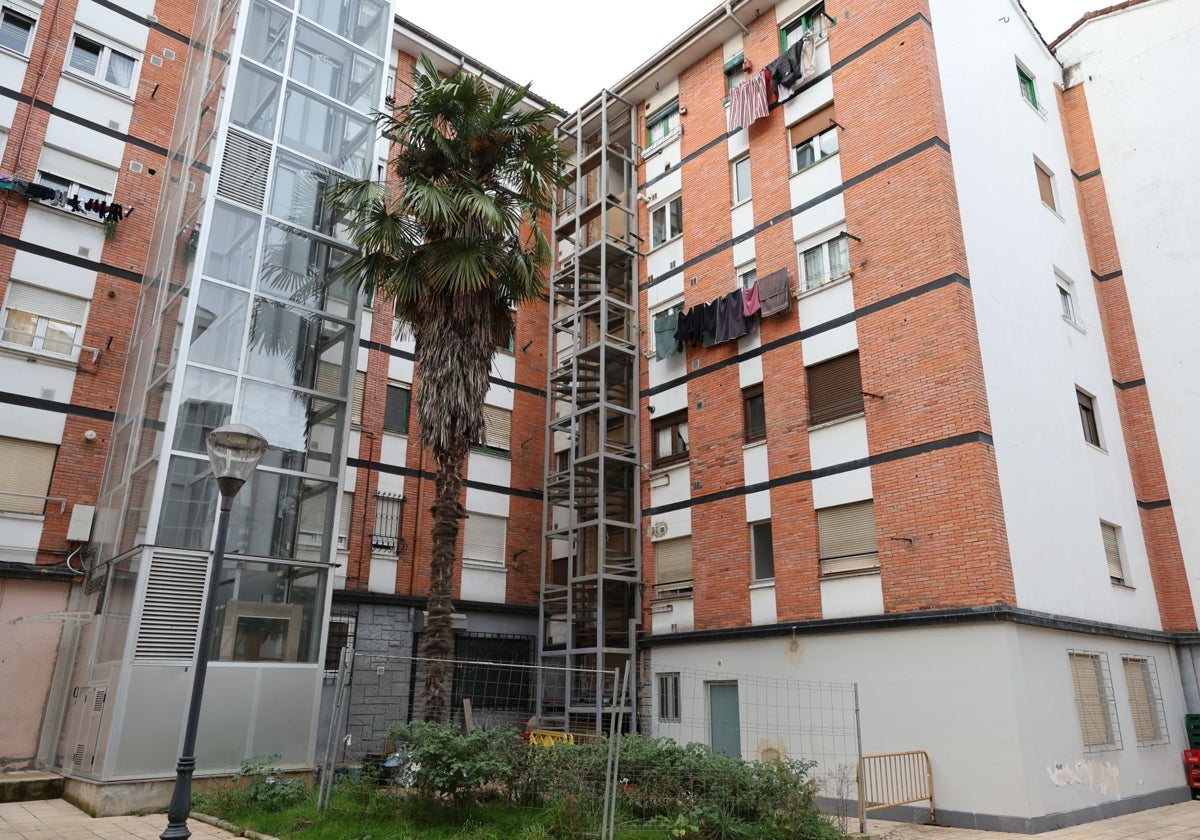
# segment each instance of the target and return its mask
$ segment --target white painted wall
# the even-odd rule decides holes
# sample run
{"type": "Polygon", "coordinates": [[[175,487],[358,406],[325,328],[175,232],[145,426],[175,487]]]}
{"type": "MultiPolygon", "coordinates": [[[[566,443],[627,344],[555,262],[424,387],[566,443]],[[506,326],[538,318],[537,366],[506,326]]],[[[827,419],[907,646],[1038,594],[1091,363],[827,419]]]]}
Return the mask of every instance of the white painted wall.
{"type": "Polygon", "coordinates": [[[1151,628],[1160,627],[1103,337],[1095,327],[1082,334],[1061,318],[1054,268],[1072,277],[1084,319],[1098,324],[1096,304],[1053,83],[1062,79],[1060,69],[1013,0],[932,0],[931,10],[982,354],[1018,604],[1036,610],[1151,628]],[[1135,590],[1117,588],[1109,581],[1098,528],[1101,517],[1122,528],[1135,590]],[[1108,453],[1098,451],[1083,440],[1075,393],[1076,386],[1094,394],[1108,453]],[[1033,164],[1035,155],[1055,174],[1058,213],[1040,202],[1033,164]],[[1018,59],[1034,77],[1043,116],[1020,95],[1016,69],[1018,59]]]}
{"type": "Polygon", "coordinates": [[[1200,379],[1194,365],[1200,357],[1200,333],[1194,321],[1200,309],[1200,289],[1194,280],[1200,261],[1200,163],[1192,144],[1200,116],[1194,53],[1200,34],[1200,6],[1187,0],[1157,0],[1087,22],[1056,49],[1059,59],[1084,85],[1128,295],[1195,608],[1200,609],[1200,451],[1195,431],[1200,421],[1200,379]]]}

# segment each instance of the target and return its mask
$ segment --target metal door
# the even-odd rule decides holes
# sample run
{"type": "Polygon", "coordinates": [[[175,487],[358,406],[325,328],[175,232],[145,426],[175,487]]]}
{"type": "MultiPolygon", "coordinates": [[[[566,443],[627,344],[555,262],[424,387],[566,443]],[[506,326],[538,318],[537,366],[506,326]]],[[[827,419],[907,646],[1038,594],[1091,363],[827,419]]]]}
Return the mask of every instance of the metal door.
{"type": "Polygon", "coordinates": [[[736,682],[731,683],[712,683],[708,684],[710,732],[710,745],[713,752],[741,759],[740,721],[738,687],[736,682]]]}

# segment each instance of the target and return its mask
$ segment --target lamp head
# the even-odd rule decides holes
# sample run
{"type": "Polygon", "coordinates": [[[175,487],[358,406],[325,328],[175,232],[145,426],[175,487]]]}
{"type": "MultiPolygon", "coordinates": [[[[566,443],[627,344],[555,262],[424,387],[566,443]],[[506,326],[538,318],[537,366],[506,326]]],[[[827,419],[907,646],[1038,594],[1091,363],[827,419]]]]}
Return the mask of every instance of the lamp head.
{"type": "Polygon", "coordinates": [[[223,501],[231,501],[245,483],[250,478],[266,451],[268,443],[266,439],[251,427],[241,424],[228,424],[208,433],[206,437],[206,446],[213,474],[217,480],[223,501]]]}

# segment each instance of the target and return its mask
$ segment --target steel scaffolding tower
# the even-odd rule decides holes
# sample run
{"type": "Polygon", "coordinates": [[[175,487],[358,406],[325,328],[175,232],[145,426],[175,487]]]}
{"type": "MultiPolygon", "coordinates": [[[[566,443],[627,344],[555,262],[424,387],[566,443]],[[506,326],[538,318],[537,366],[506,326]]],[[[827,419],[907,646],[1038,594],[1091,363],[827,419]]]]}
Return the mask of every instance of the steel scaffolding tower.
{"type": "MultiPolygon", "coordinates": [[[[604,726],[604,711],[617,701],[605,695],[600,673],[633,665],[640,604],[639,394],[638,381],[639,340],[637,302],[637,182],[634,107],[606,90],[558,126],[557,134],[570,153],[569,184],[558,194],[553,221],[555,260],[550,287],[550,352],[548,356],[548,456],[545,475],[540,613],[540,656],[543,664],[573,669],[571,679],[544,678],[539,697],[539,715],[575,730],[604,726]]],[[[636,703],[631,690],[623,711],[632,722],[636,703]]]]}

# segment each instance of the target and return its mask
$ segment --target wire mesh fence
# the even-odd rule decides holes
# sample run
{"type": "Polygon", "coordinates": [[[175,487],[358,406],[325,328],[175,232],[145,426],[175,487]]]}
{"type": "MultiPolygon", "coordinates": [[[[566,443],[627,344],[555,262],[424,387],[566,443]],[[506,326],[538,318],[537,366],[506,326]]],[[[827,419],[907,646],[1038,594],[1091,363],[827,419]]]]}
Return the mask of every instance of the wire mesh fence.
{"type": "Polygon", "coordinates": [[[832,837],[830,822],[846,832],[858,817],[855,766],[859,751],[856,687],[852,684],[818,683],[663,667],[659,662],[634,694],[627,673],[461,659],[436,662],[448,672],[447,696],[452,697],[450,721],[442,728],[421,724],[421,673],[431,662],[417,657],[382,657],[345,651],[342,658],[321,775],[320,800],[324,807],[335,775],[367,771],[396,796],[455,805],[469,803],[518,815],[522,825],[540,825],[550,837],[647,838],[725,836],[783,836],[832,837]],[[379,736],[382,749],[365,751],[347,736],[348,678],[365,655],[374,666],[406,670],[411,695],[404,718],[379,736]],[[629,732],[630,696],[638,696],[640,733],[629,732]],[[833,820],[817,815],[821,806],[833,820]]]}

